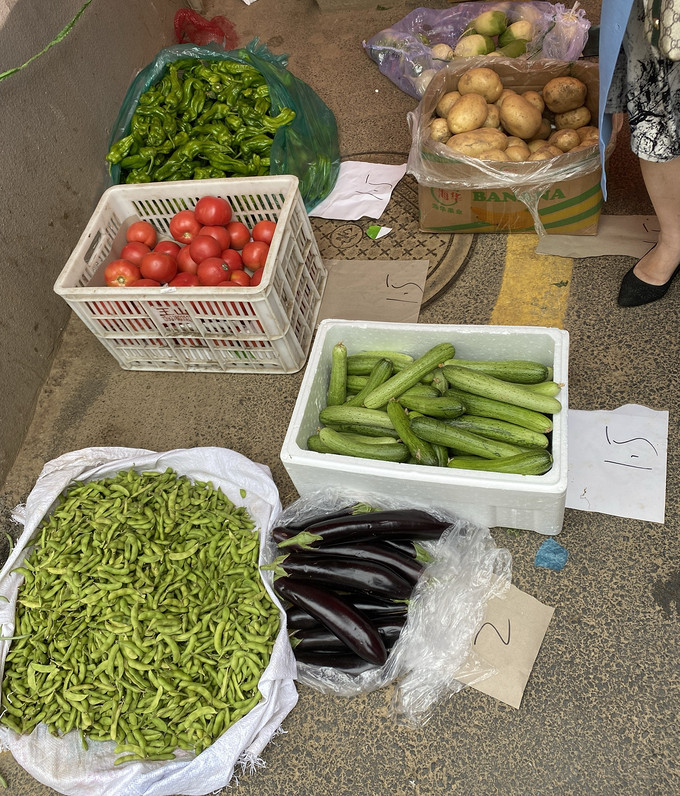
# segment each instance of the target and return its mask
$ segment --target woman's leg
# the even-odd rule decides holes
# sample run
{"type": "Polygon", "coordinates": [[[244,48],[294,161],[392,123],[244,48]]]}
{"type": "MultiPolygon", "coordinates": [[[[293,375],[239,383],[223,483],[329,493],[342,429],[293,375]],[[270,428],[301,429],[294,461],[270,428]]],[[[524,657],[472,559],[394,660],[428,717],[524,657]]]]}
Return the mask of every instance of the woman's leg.
{"type": "Polygon", "coordinates": [[[642,281],[655,285],[662,285],[668,281],[680,262],[680,157],[661,163],[640,159],[641,172],[659,224],[659,239],[657,245],[646,254],[634,267],[634,274],[642,281]]]}

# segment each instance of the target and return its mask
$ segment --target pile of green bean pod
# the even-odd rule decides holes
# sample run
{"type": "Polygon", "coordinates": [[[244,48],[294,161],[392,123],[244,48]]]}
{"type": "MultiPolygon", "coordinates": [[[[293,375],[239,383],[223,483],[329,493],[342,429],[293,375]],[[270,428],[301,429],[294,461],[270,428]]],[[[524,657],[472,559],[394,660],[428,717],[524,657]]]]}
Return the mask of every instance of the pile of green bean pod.
{"type": "Polygon", "coordinates": [[[116,741],[117,764],[135,760],[171,760],[178,748],[199,754],[259,701],[258,681],[269,661],[279,625],[279,612],[263,585],[258,569],[259,539],[255,525],[244,507],[238,507],[219,489],[207,482],[194,482],[170,469],[163,472],[124,471],[110,478],[72,485],[37,531],[33,549],[17,570],[26,577],[18,593],[15,634],[6,660],[2,689],[3,723],[18,733],[29,734],[41,721],[57,736],[79,729],[84,747],[88,741],[116,741]]]}

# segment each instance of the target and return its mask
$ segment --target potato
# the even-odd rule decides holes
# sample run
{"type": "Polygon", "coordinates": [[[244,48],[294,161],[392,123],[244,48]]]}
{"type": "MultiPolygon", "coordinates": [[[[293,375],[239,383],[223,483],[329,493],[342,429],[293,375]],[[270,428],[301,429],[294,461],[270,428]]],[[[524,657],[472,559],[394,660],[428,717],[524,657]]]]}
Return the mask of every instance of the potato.
{"type": "Polygon", "coordinates": [[[508,88],[504,88],[499,97],[495,102],[500,108],[505,98],[509,95],[517,95],[517,92],[512,89],[508,88]]]}
{"type": "Polygon", "coordinates": [[[568,128],[576,130],[580,127],[588,125],[591,119],[591,114],[589,110],[585,105],[562,113],[555,114],[555,125],[557,129],[564,129],[568,128]]]}
{"type": "Polygon", "coordinates": [[[538,138],[529,140],[526,144],[531,154],[547,146],[547,141],[544,139],[539,139],[538,138]]]}
{"type": "Polygon", "coordinates": [[[548,160],[565,153],[555,147],[545,146],[532,153],[528,159],[528,161],[539,161],[548,160]]]}
{"type": "Polygon", "coordinates": [[[430,122],[429,131],[430,138],[441,143],[445,143],[450,138],[451,134],[446,120],[441,118],[435,118],[430,122]]]}
{"type": "Polygon", "coordinates": [[[450,91],[443,94],[436,106],[436,113],[441,117],[445,119],[447,117],[448,113],[452,106],[461,96],[458,91],[450,91]]]}
{"type": "Polygon", "coordinates": [[[509,161],[516,162],[522,162],[528,159],[531,153],[527,145],[523,144],[524,145],[514,145],[506,147],[505,153],[509,161]]]}
{"type": "Polygon", "coordinates": [[[477,130],[461,133],[453,136],[446,142],[446,146],[459,154],[466,155],[470,157],[478,157],[481,153],[490,149],[496,149],[505,150],[507,137],[502,131],[495,128],[482,128],[477,130]]]}
{"type": "Polygon", "coordinates": [[[562,129],[553,132],[548,139],[548,143],[557,147],[564,152],[569,151],[581,143],[578,133],[574,130],[570,129],[562,129]]]}
{"type": "Polygon", "coordinates": [[[491,149],[481,153],[478,157],[480,160],[489,161],[508,161],[509,159],[507,156],[505,151],[498,149],[491,149]]]}
{"type": "Polygon", "coordinates": [[[546,140],[549,137],[553,130],[551,123],[546,117],[542,117],[541,125],[538,130],[534,136],[534,138],[538,138],[546,140]]]}
{"type": "Polygon", "coordinates": [[[489,103],[487,105],[487,117],[485,121],[482,126],[485,127],[500,128],[500,110],[495,104],[489,103]]]}
{"type": "Polygon", "coordinates": [[[592,143],[583,142],[577,146],[570,150],[571,153],[594,149],[598,145],[598,141],[592,141],[592,143]]]}
{"type": "Polygon", "coordinates": [[[532,105],[517,94],[506,96],[500,108],[501,125],[508,134],[517,136],[524,139],[529,139],[534,137],[541,127],[542,119],[541,113],[532,105]]]}
{"type": "Polygon", "coordinates": [[[523,98],[535,107],[543,114],[545,107],[545,103],[540,93],[536,91],[532,90],[528,90],[520,94],[523,98]]]}
{"type": "Polygon", "coordinates": [[[462,95],[454,104],[447,115],[447,122],[452,135],[473,130],[481,127],[486,119],[487,113],[487,102],[481,95],[474,93],[462,95]]]}
{"type": "Polygon", "coordinates": [[[595,126],[586,125],[578,128],[576,130],[580,140],[583,141],[584,139],[593,137],[597,139],[599,136],[599,128],[595,126]]]}
{"type": "Polygon", "coordinates": [[[566,112],[578,108],[584,104],[587,93],[587,85],[577,78],[565,76],[551,79],[544,87],[542,91],[542,96],[547,107],[552,111],[558,114],[566,112]]]}
{"type": "Polygon", "coordinates": [[[518,145],[522,146],[526,146],[526,141],[516,136],[507,136],[507,147],[518,145]]]}
{"type": "Polygon", "coordinates": [[[487,102],[494,103],[500,96],[504,88],[499,76],[494,70],[487,67],[479,67],[475,68],[471,68],[460,76],[457,87],[458,91],[463,95],[471,94],[472,93],[481,95],[487,102]]]}

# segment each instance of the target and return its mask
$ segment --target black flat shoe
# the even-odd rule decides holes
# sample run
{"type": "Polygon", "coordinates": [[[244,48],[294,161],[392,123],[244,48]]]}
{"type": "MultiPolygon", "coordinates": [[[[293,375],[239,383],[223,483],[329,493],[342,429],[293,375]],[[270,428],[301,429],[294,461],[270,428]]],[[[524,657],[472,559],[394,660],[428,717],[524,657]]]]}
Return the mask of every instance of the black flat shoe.
{"type": "Polygon", "coordinates": [[[632,268],[625,274],[622,280],[618,297],[618,305],[622,307],[628,307],[644,305],[661,299],[667,292],[674,278],[680,271],[680,266],[679,264],[667,282],[661,285],[654,285],[639,279],[634,273],[632,268]]]}

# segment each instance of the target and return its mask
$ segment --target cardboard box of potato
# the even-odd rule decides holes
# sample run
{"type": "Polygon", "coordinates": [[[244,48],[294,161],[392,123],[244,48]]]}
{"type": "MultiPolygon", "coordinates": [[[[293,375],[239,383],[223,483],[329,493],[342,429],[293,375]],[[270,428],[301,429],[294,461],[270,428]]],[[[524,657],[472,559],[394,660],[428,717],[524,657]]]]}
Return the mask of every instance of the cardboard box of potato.
{"type": "Polygon", "coordinates": [[[602,201],[600,186],[601,169],[597,141],[598,65],[586,62],[536,61],[483,56],[456,59],[433,77],[417,109],[409,115],[412,139],[408,170],[419,182],[419,210],[421,231],[473,233],[483,232],[596,235],[602,201]],[[482,81],[488,112],[486,125],[475,127],[483,115],[478,100],[471,101],[470,72],[481,68],[495,72],[500,82],[482,81]],[[567,76],[566,97],[578,96],[570,102],[581,106],[565,111],[562,90],[567,76]],[[463,91],[457,111],[446,108],[446,101],[456,103],[459,87],[463,91]],[[555,110],[539,107],[549,97],[555,110]],[[585,88],[585,93],[572,90],[581,83],[585,88]],[[507,95],[511,95],[504,116],[503,106],[507,95]]]}

